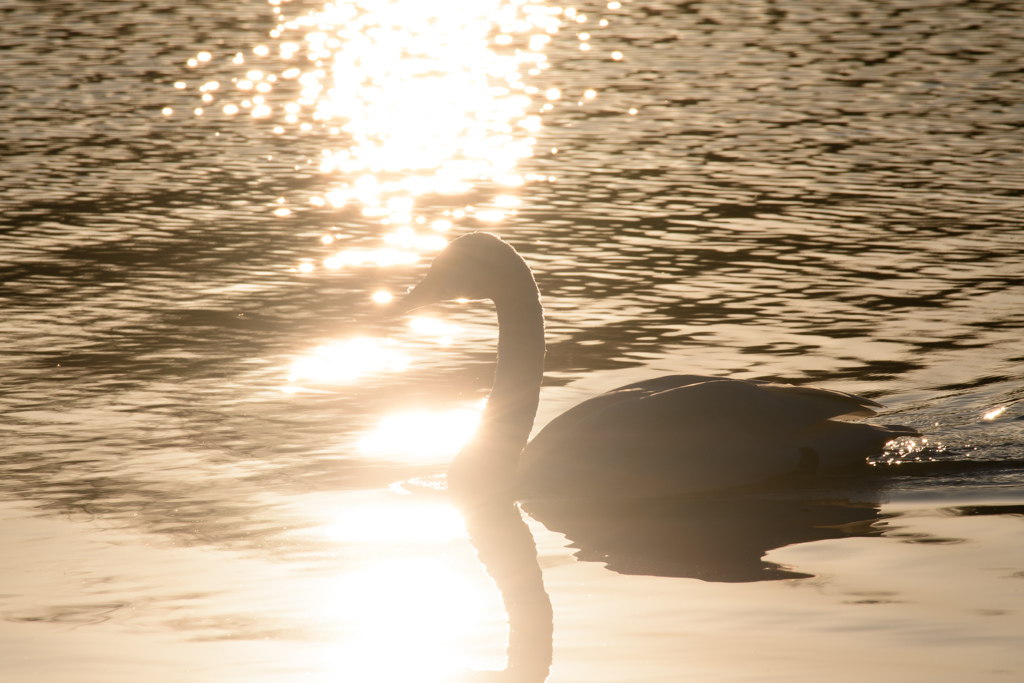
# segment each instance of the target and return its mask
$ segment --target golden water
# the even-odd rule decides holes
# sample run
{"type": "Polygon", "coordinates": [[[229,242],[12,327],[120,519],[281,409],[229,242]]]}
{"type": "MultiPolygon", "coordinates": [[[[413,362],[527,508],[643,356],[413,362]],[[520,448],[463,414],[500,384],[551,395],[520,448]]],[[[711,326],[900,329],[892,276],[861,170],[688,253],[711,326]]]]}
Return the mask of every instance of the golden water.
{"type": "Polygon", "coordinates": [[[1022,8],[993,2],[671,3],[425,2],[118,2],[1,3],[0,260],[3,276],[0,334],[0,681],[460,681],[506,668],[510,614],[519,679],[560,681],[1004,681],[1024,676],[1024,498],[1019,463],[1024,452],[1024,238],[1022,8]],[[581,510],[528,504],[488,519],[467,518],[443,491],[443,472],[477,417],[491,380],[496,326],[488,304],[442,305],[403,320],[382,319],[379,306],[417,282],[432,256],[455,236],[484,228],[514,243],[536,272],[547,315],[549,352],[538,426],[589,395],[662,373],[703,373],[814,384],[867,395],[888,406],[880,420],[916,426],[926,435],[888,455],[955,464],[938,472],[818,479],[751,496],[721,495],[649,506],[581,510]]]}

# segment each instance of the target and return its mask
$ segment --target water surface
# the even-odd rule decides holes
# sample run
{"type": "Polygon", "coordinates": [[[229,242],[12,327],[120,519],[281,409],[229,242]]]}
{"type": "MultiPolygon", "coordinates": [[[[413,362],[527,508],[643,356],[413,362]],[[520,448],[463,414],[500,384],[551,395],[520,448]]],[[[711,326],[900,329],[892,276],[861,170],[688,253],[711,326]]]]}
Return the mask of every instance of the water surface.
{"type": "Polygon", "coordinates": [[[2,280],[0,434],[0,670],[5,681],[454,680],[524,661],[552,681],[1013,680],[1024,674],[1021,458],[1024,453],[1024,243],[1023,239],[1024,29],[1019,6],[999,2],[753,2],[516,3],[116,2],[0,3],[2,280]],[[506,509],[493,520],[467,520],[443,490],[441,477],[490,387],[496,329],[489,304],[437,306],[409,319],[382,319],[379,303],[413,285],[444,242],[482,228],[511,241],[536,271],[547,315],[549,353],[538,426],[587,396],[654,375],[681,372],[811,383],[868,396],[888,406],[878,420],[915,426],[926,435],[885,457],[940,462],[928,471],[819,479],[752,496],[723,496],[622,509],[506,509]]]}

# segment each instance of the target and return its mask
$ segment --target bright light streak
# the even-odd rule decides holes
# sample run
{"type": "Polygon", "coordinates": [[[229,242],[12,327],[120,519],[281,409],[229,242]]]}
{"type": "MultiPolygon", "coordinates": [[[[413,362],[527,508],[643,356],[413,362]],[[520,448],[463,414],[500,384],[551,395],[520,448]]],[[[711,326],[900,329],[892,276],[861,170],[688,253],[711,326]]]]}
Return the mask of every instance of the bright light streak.
{"type": "Polygon", "coordinates": [[[1005,412],[1009,406],[1004,405],[996,408],[986,413],[982,417],[982,419],[987,420],[994,420],[1005,412]]]}
{"type": "MultiPolygon", "coordinates": [[[[260,68],[246,68],[233,79],[234,94],[241,99],[255,90],[267,98],[222,103],[225,115],[248,109],[253,117],[270,121],[277,135],[289,124],[302,131],[329,130],[341,144],[317,161],[319,171],[345,179],[324,193],[336,208],[354,202],[373,211],[366,215],[394,225],[426,221],[417,210],[422,195],[467,193],[477,182],[512,176],[520,160],[531,155],[541,120],[531,97],[559,97],[555,88],[542,95],[540,89],[523,81],[548,66],[543,51],[564,20],[583,21],[575,12],[520,0],[451,0],[442,4],[417,0],[355,0],[343,3],[326,3],[322,9],[288,18],[286,2],[273,5],[280,25],[271,33],[274,43],[251,48],[260,68]],[[289,102],[272,96],[275,85],[283,80],[297,81],[301,89],[289,102]],[[372,177],[373,183],[352,182],[361,177],[372,177]]],[[[202,52],[188,62],[193,66],[212,60],[212,53],[202,52]]],[[[245,65],[245,54],[237,52],[232,62],[245,65]]]]}
{"type": "Polygon", "coordinates": [[[415,252],[399,249],[385,248],[374,250],[364,250],[352,249],[344,250],[324,260],[324,267],[333,270],[349,266],[374,265],[378,267],[384,267],[416,263],[421,258],[415,252]]]}
{"type": "Polygon", "coordinates": [[[317,347],[310,353],[294,362],[288,378],[290,382],[303,381],[324,384],[349,384],[367,373],[386,372],[397,372],[405,370],[410,363],[409,357],[395,349],[393,341],[370,338],[357,338],[348,341],[317,347]]]}
{"type": "Polygon", "coordinates": [[[460,663],[453,653],[453,646],[479,628],[485,606],[491,597],[442,559],[420,557],[375,564],[372,568],[343,576],[335,592],[324,596],[324,605],[329,614],[343,614],[359,627],[336,653],[346,662],[345,670],[357,672],[353,680],[381,683],[393,681],[422,681],[429,683],[454,680],[460,663]]]}
{"type": "Polygon", "coordinates": [[[378,458],[415,464],[442,463],[450,460],[473,433],[480,418],[480,408],[466,408],[440,412],[423,411],[398,414],[383,418],[376,428],[359,442],[359,449],[364,453],[378,458]]]}
{"type": "Polygon", "coordinates": [[[381,503],[357,505],[345,510],[334,522],[322,528],[322,533],[333,540],[348,543],[361,542],[384,543],[404,542],[423,543],[436,543],[464,538],[466,534],[463,519],[456,509],[444,502],[400,502],[392,501],[388,504],[381,503]]]}

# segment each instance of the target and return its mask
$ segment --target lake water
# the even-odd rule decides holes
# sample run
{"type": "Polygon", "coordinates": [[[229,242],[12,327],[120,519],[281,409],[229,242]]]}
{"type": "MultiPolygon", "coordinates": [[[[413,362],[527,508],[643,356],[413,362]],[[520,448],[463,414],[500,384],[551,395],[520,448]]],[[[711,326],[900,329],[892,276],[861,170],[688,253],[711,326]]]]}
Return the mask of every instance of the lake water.
{"type": "Polygon", "coordinates": [[[575,3],[508,1],[202,2],[111,0],[104,2],[0,2],[0,265],[3,285],[0,324],[0,679],[6,682],[231,681],[447,681],[505,679],[565,681],[1004,681],[1024,679],[1024,160],[1024,6],[998,2],[771,1],[575,3]],[[766,491],[584,510],[539,504],[470,520],[447,497],[442,476],[489,391],[497,326],[489,304],[441,305],[402,319],[383,319],[380,304],[416,283],[445,241],[484,228],[516,245],[536,273],[548,320],[548,357],[538,427],[583,398],[638,379],[680,372],[809,383],[865,395],[886,404],[879,421],[915,426],[925,434],[881,457],[932,464],[791,482],[766,491]]]}

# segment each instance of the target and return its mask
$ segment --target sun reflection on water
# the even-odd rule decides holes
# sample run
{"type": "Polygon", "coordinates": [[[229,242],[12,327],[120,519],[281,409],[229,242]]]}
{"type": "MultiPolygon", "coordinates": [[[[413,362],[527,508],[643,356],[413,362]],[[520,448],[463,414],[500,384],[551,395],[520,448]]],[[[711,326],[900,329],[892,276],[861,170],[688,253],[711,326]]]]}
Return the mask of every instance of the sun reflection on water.
{"type": "MultiPolygon", "coordinates": [[[[311,211],[346,211],[345,217],[357,216],[381,225],[380,246],[342,247],[318,257],[299,258],[290,269],[299,276],[367,267],[387,268],[414,264],[446,247],[448,231],[494,225],[517,213],[521,203],[516,190],[529,181],[554,181],[550,177],[521,173],[517,164],[532,155],[545,114],[562,93],[539,82],[549,64],[545,51],[566,21],[575,28],[586,20],[573,9],[547,5],[544,0],[337,0],[312,10],[284,0],[269,0],[276,22],[265,43],[240,52],[201,51],[187,63],[195,78],[175,82],[174,88],[198,90],[198,112],[235,122],[242,116],[267,124],[268,134],[289,135],[289,146],[279,154],[296,156],[294,169],[318,169],[322,179],[307,196],[311,211]]],[[[371,373],[403,371],[411,358],[386,339],[353,339],[315,348],[292,364],[285,392],[300,392],[300,384],[345,385],[371,373]]],[[[473,430],[478,411],[466,410],[444,414],[392,416],[359,444],[364,453],[422,459],[453,452],[473,430]]],[[[448,346],[458,330],[424,319],[415,319],[411,328],[420,336],[448,346]]],[[[278,219],[301,223],[302,201],[278,197],[267,210],[278,219]]],[[[317,248],[330,247],[346,236],[338,227],[319,237],[317,248]]],[[[377,303],[387,302],[392,294],[379,290],[367,294],[377,303]]]]}
{"type": "Polygon", "coordinates": [[[346,576],[335,593],[325,601],[325,607],[350,616],[359,623],[359,631],[338,645],[338,655],[345,659],[345,670],[359,673],[359,681],[436,681],[447,680],[466,665],[455,646],[482,627],[488,602],[481,599],[480,590],[457,568],[438,558],[415,558],[378,564],[371,569],[346,576]]]}
{"type": "Polygon", "coordinates": [[[394,341],[386,339],[364,338],[356,338],[349,340],[317,347],[309,354],[295,361],[288,377],[289,382],[302,381],[327,384],[350,383],[366,373],[387,371],[396,372],[406,369],[410,362],[409,356],[396,349],[394,341]]]}
{"type": "Polygon", "coordinates": [[[421,336],[432,338],[439,344],[443,346],[447,346],[451,344],[454,337],[462,330],[458,326],[447,323],[435,318],[419,316],[409,319],[409,328],[421,336]]]}
{"type": "Polygon", "coordinates": [[[412,264],[420,261],[420,256],[416,252],[397,248],[382,248],[380,249],[345,249],[323,260],[324,267],[330,270],[337,270],[345,267],[369,265],[374,265],[380,267],[385,267],[403,264],[412,264]]]}
{"type": "Polygon", "coordinates": [[[558,21],[538,7],[476,0],[424,3],[417,0],[398,0],[388,3],[363,1],[326,6],[322,13],[283,24],[284,31],[305,30],[315,22],[316,31],[305,33],[308,54],[326,67],[298,75],[303,95],[290,106],[292,123],[302,114],[325,125],[335,121],[348,138],[343,149],[324,149],[321,169],[356,177],[355,183],[336,189],[331,200],[335,205],[353,200],[371,208],[386,204],[389,195],[406,199],[426,193],[457,194],[470,189],[469,180],[494,177],[513,170],[518,160],[529,155],[540,119],[527,113],[531,103],[520,68],[546,68],[546,56],[528,49],[498,52],[493,45],[512,44],[514,35],[557,30],[558,21]]]}
{"type": "Polygon", "coordinates": [[[323,535],[336,542],[413,543],[435,543],[466,538],[465,524],[459,512],[448,502],[425,502],[419,501],[414,504],[398,504],[390,502],[355,506],[347,510],[329,525],[322,529],[323,535]]]}
{"type": "MultiPolygon", "coordinates": [[[[328,188],[310,200],[317,206],[359,206],[365,214],[387,224],[406,225],[424,217],[416,199],[424,195],[462,195],[483,180],[507,187],[520,187],[524,179],[515,171],[518,161],[532,155],[544,108],[540,89],[527,82],[550,66],[543,51],[564,20],[579,21],[574,12],[526,0],[447,0],[441,3],[418,0],[360,0],[326,3],[321,9],[289,17],[281,0],[269,0],[279,24],[270,32],[271,44],[255,46],[249,55],[238,51],[231,60],[238,70],[230,85],[207,79],[198,87],[202,101],[229,118],[246,113],[257,119],[266,119],[280,135],[289,129],[320,134],[316,144],[322,147],[308,163],[332,177],[328,188]]],[[[498,221],[506,214],[491,207],[482,207],[481,221],[498,221]]],[[[204,51],[188,62],[190,67],[203,68],[214,56],[204,51]]],[[[415,248],[435,250],[436,241],[415,248]]]]}
{"type": "MultiPolygon", "coordinates": [[[[327,633],[333,633],[332,655],[347,680],[374,681],[442,681],[470,665],[464,645],[486,624],[501,620],[500,605],[489,581],[466,556],[468,533],[463,516],[447,497],[348,495],[340,506],[332,496],[331,514],[323,516],[325,524],[296,530],[295,535],[319,544],[326,540],[333,548],[328,554],[344,558],[357,555],[366,561],[335,576],[318,597],[309,618],[322,625],[327,633]]],[[[326,499],[317,496],[308,500],[313,509],[322,509],[326,499]]]]}
{"type": "MultiPolygon", "coordinates": [[[[384,338],[357,337],[350,339],[318,346],[293,362],[288,377],[289,383],[306,382],[318,384],[348,384],[367,374],[381,372],[402,372],[411,365],[411,357],[400,349],[397,340],[384,338]]],[[[432,317],[415,316],[408,319],[408,326],[420,338],[444,346],[450,345],[455,337],[463,330],[459,327],[432,317]]],[[[395,297],[387,291],[378,290],[370,298],[379,305],[389,302],[395,297]]]]}
{"type": "Polygon", "coordinates": [[[1008,405],[1004,405],[993,409],[985,413],[982,417],[983,420],[987,420],[989,421],[994,420],[1000,416],[1006,411],[1009,406],[1008,405]]]}
{"type": "Polygon", "coordinates": [[[359,451],[371,456],[416,464],[450,461],[477,427],[483,407],[483,401],[475,406],[445,411],[414,411],[387,416],[380,421],[376,428],[358,442],[359,451]]]}

